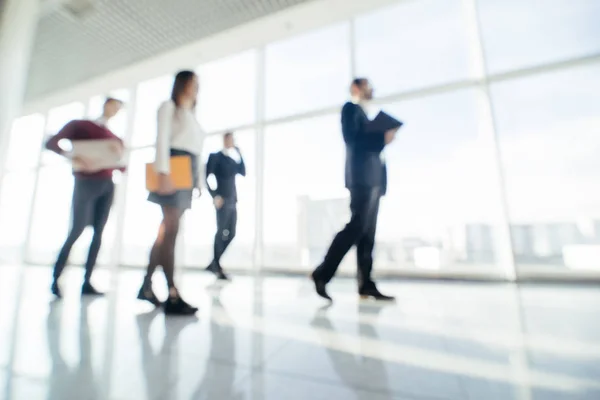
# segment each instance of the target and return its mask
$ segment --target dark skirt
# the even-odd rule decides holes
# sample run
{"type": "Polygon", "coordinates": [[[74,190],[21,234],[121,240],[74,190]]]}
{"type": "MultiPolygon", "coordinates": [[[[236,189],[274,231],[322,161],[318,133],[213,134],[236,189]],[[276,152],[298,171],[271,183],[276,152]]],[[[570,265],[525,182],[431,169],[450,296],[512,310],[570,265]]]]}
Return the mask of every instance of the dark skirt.
{"type": "MultiPolygon", "coordinates": [[[[166,195],[159,194],[155,192],[149,192],[148,201],[163,206],[171,206],[183,210],[190,209],[191,207],[193,195],[193,189],[187,190],[179,190],[172,194],[166,195]]],[[[171,149],[170,156],[189,156],[191,159],[192,172],[194,187],[197,187],[199,178],[198,173],[198,157],[190,152],[176,149],[171,149]]]]}

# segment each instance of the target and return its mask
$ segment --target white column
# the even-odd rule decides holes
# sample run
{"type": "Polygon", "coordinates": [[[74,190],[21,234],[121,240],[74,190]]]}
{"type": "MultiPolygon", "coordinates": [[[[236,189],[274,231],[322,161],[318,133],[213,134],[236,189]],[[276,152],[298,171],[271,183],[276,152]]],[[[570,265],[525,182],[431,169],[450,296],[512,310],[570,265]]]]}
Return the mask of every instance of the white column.
{"type": "MultiPolygon", "coordinates": [[[[0,85],[2,92],[0,96],[0,160],[4,160],[8,145],[8,139],[13,119],[19,115],[23,103],[32,48],[40,10],[40,0],[2,0],[0,4],[0,85]]],[[[4,163],[0,161],[0,180],[3,175],[4,163]]]]}
{"type": "MultiPolygon", "coordinates": [[[[0,86],[1,90],[0,97],[0,191],[6,158],[5,154],[8,146],[8,140],[13,119],[18,116],[21,111],[25,91],[30,55],[38,20],[39,6],[39,0],[0,0],[0,86]]],[[[13,343],[9,356],[8,365],[12,365],[16,356],[16,348],[14,344],[16,339],[20,304],[24,277],[22,268],[20,269],[15,312],[13,322],[14,330],[11,338],[13,343]]],[[[9,372],[6,376],[6,384],[4,392],[10,398],[12,393],[13,385],[13,377],[10,367],[9,372]]]]}
{"type": "Polygon", "coordinates": [[[265,47],[258,48],[256,86],[256,123],[255,140],[256,146],[255,150],[256,168],[256,183],[255,206],[255,232],[254,255],[254,272],[257,273],[262,269],[264,258],[264,237],[263,233],[264,221],[264,174],[265,122],[266,72],[265,47]]]}
{"type": "MultiPolygon", "coordinates": [[[[113,251],[110,263],[110,267],[113,274],[113,284],[118,275],[118,267],[120,264],[123,247],[123,233],[126,209],[126,196],[129,183],[129,173],[121,174],[120,181],[115,194],[115,199],[113,205],[113,209],[115,213],[115,221],[116,231],[113,246],[113,251]]],[[[127,102],[126,106],[127,118],[125,135],[123,139],[126,147],[131,148],[136,113],[137,101],[137,86],[134,85],[129,88],[130,96],[127,102]]],[[[127,165],[129,165],[129,159],[127,159],[127,165]]],[[[127,155],[130,157],[131,153],[127,155]]]]}

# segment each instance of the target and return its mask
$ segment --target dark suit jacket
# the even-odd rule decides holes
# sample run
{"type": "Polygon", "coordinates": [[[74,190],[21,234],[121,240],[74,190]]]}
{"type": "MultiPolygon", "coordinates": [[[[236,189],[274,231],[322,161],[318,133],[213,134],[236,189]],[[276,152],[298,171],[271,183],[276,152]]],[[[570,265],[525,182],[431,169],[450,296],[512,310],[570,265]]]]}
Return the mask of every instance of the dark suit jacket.
{"type": "Polygon", "coordinates": [[[218,152],[210,154],[206,168],[206,179],[211,175],[215,176],[217,183],[217,188],[211,188],[207,180],[207,186],[212,197],[220,196],[226,200],[237,201],[236,175],[239,174],[245,177],[246,173],[245,164],[240,152],[241,162],[238,163],[230,157],[222,153],[224,152],[218,152]]]}
{"type": "Polygon", "coordinates": [[[341,119],[343,136],[346,146],[346,157],[345,176],[346,188],[351,189],[362,188],[372,188],[379,187],[383,196],[387,188],[387,171],[385,163],[381,160],[381,153],[385,146],[385,132],[366,132],[366,126],[369,120],[366,114],[360,105],[349,102],[343,106],[341,119]]]}

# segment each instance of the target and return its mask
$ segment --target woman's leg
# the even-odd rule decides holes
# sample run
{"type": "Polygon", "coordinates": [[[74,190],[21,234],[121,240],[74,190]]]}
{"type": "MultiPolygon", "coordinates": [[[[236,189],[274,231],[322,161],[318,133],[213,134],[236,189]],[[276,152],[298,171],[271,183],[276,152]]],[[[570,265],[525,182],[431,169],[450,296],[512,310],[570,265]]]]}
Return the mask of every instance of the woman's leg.
{"type": "Polygon", "coordinates": [[[163,270],[169,291],[169,296],[174,297],[178,296],[174,281],[175,257],[175,248],[180,224],[180,220],[183,213],[181,209],[169,206],[162,206],[163,216],[163,220],[161,228],[163,229],[163,235],[159,253],[160,264],[162,265],[163,270]]]}
{"type": "Polygon", "coordinates": [[[193,315],[198,309],[188,304],[180,297],[174,282],[175,254],[176,239],[178,235],[180,220],[184,210],[168,206],[162,206],[163,218],[157,239],[151,251],[147,274],[143,285],[138,295],[138,299],[149,301],[158,306],[160,303],[152,291],[151,280],[152,274],[158,265],[161,265],[166,279],[169,293],[169,297],[164,304],[164,308],[165,314],[172,315],[193,315]]]}
{"type": "Polygon", "coordinates": [[[161,261],[160,257],[162,244],[164,239],[164,222],[161,222],[158,234],[150,252],[149,263],[147,267],[147,271],[144,280],[144,284],[147,288],[152,286],[152,277],[157,267],[160,265],[161,261]]]}
{"type": "Polygon", "coordinates": [[[149,262],[143,284],[138,294],[138,299],[148,301],[152,303],[156,306],[160,306],[160,302],[153,291],[152,284],[152,278],[156,268],[160,265],[163,267],[169,288],[169,296],[177,296],[177,292],[174,288],[173,276],[174,266],[174,241],[172,237],[175,231],[175,238],[178,230],[178,218],[175,217],[177,213],[182,214],[178,209],[172,207],[162,206],[163,215],[163,219],[159,228],[159,232],[150,252],[149,262]],[[173,251],[169,248],[173,246],[173,251]]]}
{"type": "Polygon", "coordinates": [[[190,305],[183,300],[178,292],[174,282],[175,256],[175,252],[176,240],[179,232],[180,220],[183,214],[184,210],[167,206],[163,206],[163,213],[164,235],[160,252],[160,257],[169,292],[169,297],[164,305],[165,314],[170,315],[194,315],[198,309],[190,305]]]}

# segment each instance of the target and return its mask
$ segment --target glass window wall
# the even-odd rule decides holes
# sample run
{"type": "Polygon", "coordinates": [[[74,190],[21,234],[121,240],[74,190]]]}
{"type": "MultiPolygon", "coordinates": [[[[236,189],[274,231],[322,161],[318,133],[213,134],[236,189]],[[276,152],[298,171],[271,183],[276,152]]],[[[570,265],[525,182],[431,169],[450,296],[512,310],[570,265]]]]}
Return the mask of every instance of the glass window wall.
{"type": "MultiPolygon", "coordinates": [[[[406,124],[385,152],[389,170],[389,192],[381,204],[376,251],[377,270],[383,273],[468,274],[499,276],[542,274],[599,274],[600,238],[600,194],[597,190],[600,122],[597,109],[600,102],[600,5],[594,0],[561,1],[421,0],[399,2],[338,23],[200,65],[198,117],[208,134],[202,160],[222,146],[220,133],[233,128],[246,160],[248,177],[239,179],[239,220],[237,236],[222,262],[230,269],[263,268],[307,272],[319,262],[332,238],[348,219],[348,194],[344,187],[344,145],[340,129],[339,109],[349,96],[348,89],[353,73],[371,78],[377,93],[368,115],[383,109],[398,116],[406,124]],[[475,57],[483,49],[483,60],[475,57]]],[[[104,97],[94,96],[17,119],[11,132],[0,189],[0,247],[6,259],[24,254],[29,262],[51,264],[68,231],[73,178],[67,161],[42,149],[43,140],[73,119],[99,115],[104,97]]],[[[145,164],[154,160],[157,107],[171,95],[172,74],[137,83],[135,97],[127,88],[108,93],[129,103],[110,127],[132,146],[127,175],[122,181],[107,231],[101,262],[145,266],[161,217],[159,208],[146,201],[145,164]],[[115,239],[121,238],[116,256],[110,252],[115,239]]],[[[216,213],[207,192],[186,215],[179,250],[181,265],[203,269],[211,259],[216,213]]],[[[72,262],[81,262],[87,253],[86,236],[74,250],[72,262]]],[[[348,255],[341,270],[356,272],[354,255],[348,255]]]]}

